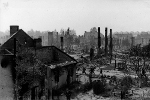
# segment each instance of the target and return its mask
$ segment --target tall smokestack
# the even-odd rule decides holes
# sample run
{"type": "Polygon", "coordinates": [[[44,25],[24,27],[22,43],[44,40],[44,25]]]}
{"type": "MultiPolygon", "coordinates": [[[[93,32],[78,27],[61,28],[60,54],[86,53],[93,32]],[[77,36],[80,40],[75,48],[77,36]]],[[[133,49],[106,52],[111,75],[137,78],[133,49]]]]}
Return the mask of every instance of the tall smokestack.
{"type": "Polygon", "coordinates": [[[112,56],[112,51],[113,47],[112,38],[112,29],[110,29],[110,37],[109,50],[110,58],[110,62],[111,64],[112,56]]]}
{"type": "Polygon", "coordinates": [[[53,44],[53,32],[48,32],[48,46],[52,46],[53,44]]]}
{"type": "Polygon", "coordinates": [[[112,40],[112,29],[110,29],[110,37],[109,50],[109,51],[112,56],[112,45],[113,47],[112,40]]]}
{"type": "Polygon", "coordinates": [[[15,25],[11,25],[10,28],[10,36],[11,36],[19,30],[19,26],[15,25]]]}
{"type": "Polygon", "coordinates": [[[101,46],[101,42],[100,31],[100,27],[98,27],[98,48],[99,50],[101,46]]]}
{"type": "Polygon", "coordinates": [[[61,43],[61,49],[63,52],[63,37],[60,37],[61,43]]]}
{"type": "Polygon", "coordinates": [[[105,56],[107,56],[107,51],[108,53],[107,47],[108,43],[107,34],[107,26],[105,29],[105,56]]]}

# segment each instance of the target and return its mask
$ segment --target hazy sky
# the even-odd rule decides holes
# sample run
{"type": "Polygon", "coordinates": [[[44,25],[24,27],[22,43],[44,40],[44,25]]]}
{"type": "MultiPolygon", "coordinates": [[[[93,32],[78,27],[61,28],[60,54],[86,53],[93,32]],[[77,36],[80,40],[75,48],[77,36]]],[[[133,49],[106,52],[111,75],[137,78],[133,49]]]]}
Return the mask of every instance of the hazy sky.
{"type": "Polygon", "coordinates": [[[19,25],[19,27],[25,31],[27,31],[31,29],[43,31],[54,31],[55,29],[59,32],[61,28],[66,29],[69,27],[75,30],[78,35],[84,33],[84,31],[88,31],[93,27],[101,27],[101,32],[104,33],[105,27],[108,27],[108,29],[112,28],[113,32],[118,31],[150,31],[150,0],[0,0],[0,31],[4,31],[8,29],[10,25],[19,25]]]}

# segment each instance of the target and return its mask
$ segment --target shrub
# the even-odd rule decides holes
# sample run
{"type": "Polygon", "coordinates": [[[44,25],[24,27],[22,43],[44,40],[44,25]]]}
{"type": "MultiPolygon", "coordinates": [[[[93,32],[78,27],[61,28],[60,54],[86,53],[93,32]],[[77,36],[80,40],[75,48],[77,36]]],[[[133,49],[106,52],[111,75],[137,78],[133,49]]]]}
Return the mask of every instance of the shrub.
{"type": "Polygon", "coordinates": [[[61,92],[58,88],[58,90],[54,89],[52,91],[52,95],[55,96],[60,96],[62,94],[62,90],[61,92]]]}
{"type": "Polygon", "coordinates": [[[123,86],[127,86],[125,87],[130,88],[134,82],[133,81],[132,77],[131,76],[127,76],[123,78],[121,82],[122,87],[123,86]]]}
{"type": "Polygon", "coordinates": [[[80,85],[81,83],[77,81],[75,81],[71,83],[69,87],[70,91],[72,89],[74,89],[80,85]]]}
{"type": "Polygon", "coordinates": [[[74,89],[74,91],[75,93],[79,93],[83,91],[83,88],[79,86],[79,87],[74,89]]]}
{"type": "Polygon", "coordinates": [[[124,77],[121,81],[121,85],[120,83],[122,92],[122,98],[125,98],[125,95],[128,94],[128,90],[132,87],[132,84],[134,84],[133,80],[131,76],[128,76],[124,77]]]}
{"type": "Polygon", "coordinates": [[[92,89],[92,85],[88,82],[87,83],[83,85],[83,92],[86,92],[92,89]]]}
{"type": "Polygon", "coordinates": [[[106,83],[104,81],[98,80],[99,81],[94,81],[93,86],[93,90],[94,94],[98,95],[104,92],[105,92],[106,88],[106,83]]]}
{"type": "Polygon", "coordinates": [[[79,87],[74,89],[74,90],[76,93],[83,92],[84,93],[91,90],[92,89],[92,85],[88,82],[86,83],[79,86],[77,86],[79,87]]]}
{"type": "Polygon", "coordinates": [[[142,80],[142,86],[148,86],[148,80],[149,80],[147,76],[145,77],[143,77],[142,80]]]}

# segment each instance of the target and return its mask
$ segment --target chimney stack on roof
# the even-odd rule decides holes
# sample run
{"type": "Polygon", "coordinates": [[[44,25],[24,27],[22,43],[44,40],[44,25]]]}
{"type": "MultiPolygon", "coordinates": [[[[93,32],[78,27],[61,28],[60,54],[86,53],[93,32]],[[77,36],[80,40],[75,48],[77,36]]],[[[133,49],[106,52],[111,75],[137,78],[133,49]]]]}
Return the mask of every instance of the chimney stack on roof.
{"type": "Polygon", "coordinates": [[[42,39],[40,38],[36,38],[38,39],[34,39],[34,43],[35,47],[42,47],[42,39]]]}
{"type": "Polygon", "coordinates": [[[11,36],[19,30],[19,26],[15,25],[11,25],[10,28],[10,36],[11,36]]]}
{"type": "Polygon", "coordinates": [[[61,43],[61,49],[63,52],[63,37],[60,37],[61,43]]]}

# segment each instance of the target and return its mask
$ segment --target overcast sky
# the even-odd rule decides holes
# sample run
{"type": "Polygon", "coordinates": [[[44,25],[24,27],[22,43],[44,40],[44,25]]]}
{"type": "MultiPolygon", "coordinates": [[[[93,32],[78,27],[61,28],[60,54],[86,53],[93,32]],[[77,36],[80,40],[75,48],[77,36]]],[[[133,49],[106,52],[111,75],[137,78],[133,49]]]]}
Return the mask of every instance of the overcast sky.
{"type": "Polygon", "coordinates": [[[49,30],[50,31],[54,31],[55,29],[60,32],[60,29],[67,29],[69,26],[71,30],[72,29],[76,30],[77,35],[81,35],[84,34],[84,31],[88,31],[93,27],[101,27],[101,32],[104,33],[105,27],[112,28],[113,32],[118,31],[135,31],[133,32],[140,31],[150,31],[150,0],[0,0],[0,31],[3,31],[8,30],[10,25],[19,25],[19,27],[25,31],[27,31],[31,29],[36,30],[45,31],[49,30]]]}

